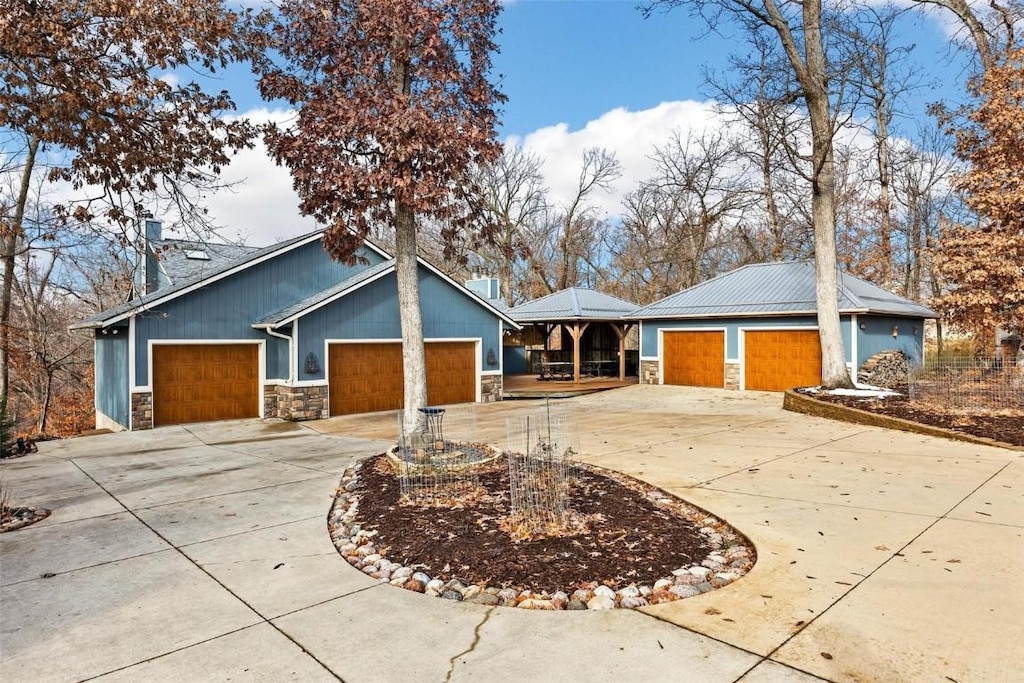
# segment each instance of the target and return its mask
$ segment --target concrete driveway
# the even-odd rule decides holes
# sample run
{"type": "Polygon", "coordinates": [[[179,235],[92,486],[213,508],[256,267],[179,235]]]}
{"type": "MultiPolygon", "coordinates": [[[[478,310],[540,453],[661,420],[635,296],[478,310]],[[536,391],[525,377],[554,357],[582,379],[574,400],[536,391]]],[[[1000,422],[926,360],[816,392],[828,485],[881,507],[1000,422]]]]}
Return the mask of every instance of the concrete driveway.
{"type": "MultiPolygon", "coordinates": [[[[88,437],[42,444],[39,454],[0,463],[18,503],[48,506],[54,513],[40,524],[0,536],[0,677],[6,681],[484,681],[853,681],[1019,681],[1024,669],[1024,463],[1019,452],[839,423],[782,411],[780,395],[638,386],[576,398],[583,460],[637,476],[726,518],[754,541],[760,558],[746,578],[710,594],[638,611],[536,613],[444,601],[374,583],[337,557],[326,530],[326,515],[341,471],[356,459],[379,451],[394,440],[395,416],[358,416],[301,424],[251,420],[88,437]]],[[[475,406],[478,437],[504,446],[506,417],[531,407],[527,402],[475,406]]]]}

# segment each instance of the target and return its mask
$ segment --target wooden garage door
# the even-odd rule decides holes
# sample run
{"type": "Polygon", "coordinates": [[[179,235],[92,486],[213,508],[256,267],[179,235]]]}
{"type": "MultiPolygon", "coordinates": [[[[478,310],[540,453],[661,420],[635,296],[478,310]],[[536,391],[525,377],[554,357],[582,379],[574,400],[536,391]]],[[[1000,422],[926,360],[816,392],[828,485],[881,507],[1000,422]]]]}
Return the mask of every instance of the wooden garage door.
{"type": "Polygon", "coordinates": [[[819,335],[816,330],[778,330],[774,331],[745,331],[744,360],[745,388],[749,390],[782,391],[795,387],[820,385],[821,379],[821,357],[819,335]]]}
{"type": "Polygon", "coordinates": [[[663,336],[662,361],[663,365],[663,384],[722,388],[724,384],[725,335],[723,331],[664,331],[663,336]]]}
{"type": "MultiPolygon", "coordinates": [[[[330,415],[340,415],[398,409],[404,404],[403,364],[400,343],[331,344],[329,350],[330,415]]],[[[428,342],[425,349],[427,370],[428,404],[435,405],[476,401],[476,345],[472,342],[428,342]]]]}
{"type": "Polygon", "coordinates": [[[253,417],[259,417],[259,375],[258,344],[239,344],[235,345],[156,345],[152,347],[154,426],[253,417]]]}

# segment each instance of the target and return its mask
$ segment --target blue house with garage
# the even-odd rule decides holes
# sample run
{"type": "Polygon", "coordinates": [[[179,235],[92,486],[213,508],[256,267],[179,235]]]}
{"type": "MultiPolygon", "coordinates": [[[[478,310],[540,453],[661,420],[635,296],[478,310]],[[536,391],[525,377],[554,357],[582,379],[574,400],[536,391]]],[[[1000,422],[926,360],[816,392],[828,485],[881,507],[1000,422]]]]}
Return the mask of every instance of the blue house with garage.
{"type": "MultiPolygon", "coordinates": [[[[93,332],[95,352],[95,402],[98,428],[145,429],[163,425],[253,417],[275,417],[296,420],[317,419],[335,415],[401,408],[403,400],[401,337],[394,258],[367,240],[357,253],[359,262],[351,265],[332,260],[322,246],[320,230],[261,249],[161,239],[159,221],[149,220],[137,281],[138,297],[72,326],[93,332]]],[[[432,405],[499,400],[502,392],[502,334],[505,326],[520,327],[506,314],[420,258],[419,280],[427,365],[428,400],[432,405]]]]}
{"type": "MultiPolygon", "coordinates": [[[[640,321],[641,383],[668,384],[773,391],[820,384],[821,362],[816,305],[814,261],[749,264],[635,310],[629,317],[640,321]]],[[[840,272],[838,292],[842,334],[847,364],[852,374],[869,359],[882,352],[900,351],[914,364],[922,363],[925,320],[937,318],[934,311],[851,275],[840,272]]]]}

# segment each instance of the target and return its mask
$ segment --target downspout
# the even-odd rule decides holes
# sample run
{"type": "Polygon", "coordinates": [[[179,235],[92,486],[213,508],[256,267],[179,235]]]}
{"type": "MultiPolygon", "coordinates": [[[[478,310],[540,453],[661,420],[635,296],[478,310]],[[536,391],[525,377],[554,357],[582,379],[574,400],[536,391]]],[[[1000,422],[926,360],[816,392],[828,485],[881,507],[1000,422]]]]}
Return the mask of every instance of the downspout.
{"type": "Polygon", "coordinates": [[[286,340],[288,343],[288,376],[286,381],[290,384],[294,381],[292,371],[293,367],[293,346],[294,340],[292,336],[277,332],[268,326],[263,328],[266,333],[271,336],[286,340]]]}
{"type": "Polygon", "coordinates": [[[859,335],[860,337],[859,319],[857,314],[851,314],[851,322],[850,326],[851,332],[851,342],[850,346],[851,350],[851,378],[856,385],[857,378],[859,367],[858,359],[859,351],[859,335]]]}
{"type": "MultiPolygon", "coordinates": [[[[263,330],[270,336],[288,340],[288,360],[287,364],[288,368],[288,377],[286,381],[290,386],[293,382],[292,367],[293,343],[293,339],[290,335],[286,335],[275,331],[268,326],[263,330]]],[[[275,409],[276,414],[272,417],[282,417],[279,403],[280,399],[280,395],[275,390],[275,399],[277,399],[275,409]]],[[[266,401],[264,397],[263,404],[264,408],[263,413],[264,418],[268,417],[266,414],[266,401]]],[[[265,392],[265,386],[263,391],[265,392]]]]}

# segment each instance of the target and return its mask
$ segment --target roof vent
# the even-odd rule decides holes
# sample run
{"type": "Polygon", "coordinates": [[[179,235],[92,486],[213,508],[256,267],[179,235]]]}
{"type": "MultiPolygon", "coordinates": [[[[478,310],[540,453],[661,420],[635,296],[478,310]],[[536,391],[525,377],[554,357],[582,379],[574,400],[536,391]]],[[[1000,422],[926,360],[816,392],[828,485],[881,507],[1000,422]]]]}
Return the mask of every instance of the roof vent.
{"type": "Polygon", "coordinates": [[[201,250],[186,250],[185,255],[186,259],[193,260],[198,260],[209,261],[210,259],[209,255],[205,251],[201,250]]]}

